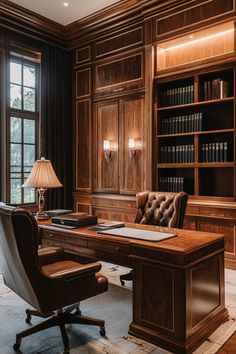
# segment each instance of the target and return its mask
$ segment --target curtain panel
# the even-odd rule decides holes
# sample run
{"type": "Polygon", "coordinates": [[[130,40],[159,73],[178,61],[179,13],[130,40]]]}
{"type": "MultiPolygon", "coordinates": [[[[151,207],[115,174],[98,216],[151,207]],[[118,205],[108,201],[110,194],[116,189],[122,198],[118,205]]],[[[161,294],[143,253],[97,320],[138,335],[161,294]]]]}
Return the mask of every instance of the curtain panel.
{"type": "Polygon", "coordinates": [[[41,66],[41,147],[40,146],[41,155],[50,160],[57,175],[63,186],[62,188],[48,189],[46,196],[46,209],[52,209],[63,208],[68,209],[72,209],[72,110],[72,106],[71,57],[70,53],[59,48],[47,45],[42,51],[41,66]]]}

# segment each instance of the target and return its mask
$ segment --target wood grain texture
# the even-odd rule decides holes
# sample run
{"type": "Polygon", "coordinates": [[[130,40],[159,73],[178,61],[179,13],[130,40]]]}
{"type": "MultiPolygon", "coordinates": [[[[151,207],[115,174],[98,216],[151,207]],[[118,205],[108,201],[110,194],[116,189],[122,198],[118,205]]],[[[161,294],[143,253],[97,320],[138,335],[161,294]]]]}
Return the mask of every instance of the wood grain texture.
{"type": "Polygon", "coordinates": [[[92,180],[91,170],[92,166],[91,161],[91,115],[91,104],[90,100],[76,102],[75,128],[75,164],[76,168],[75,179],[75,189],[82,191],[92,191],[91,179],[92,180]]]}
{"type": "Polygon", "coordinates": [[[118,106],[118,101],[109,101],[95,104],[94,109],[94,143],[94,156],[96,156],[95,161],[94,169],[95,173],[94,177],[94,189],[97,191],[102,191],[119,192],[119,169],[118,146],[118,121],[119,117],[118,106]],[[103,145],[103,140],[110,140],[111,144],[111,153],[110,160],[107,162],[104,156],[103,145]]]}
{"type": "Polygon", "coordinates": [[[205,317],[212,311],[220,305],[221,301],[220,287],[219,287],[220,268],[219,258],[214,258],[214,260],[210,262],[206,262],[195,268],[191,271],[192,294],[191,295],[192,317],[191,315],[192,321],[191,326],[193,327],[205,317]],[[211,284],[211,286],[208,285],[211,284]]]}
{"type": "Polygon", "coordinates": [[[135,194],[143,189],[144,181],[144,163],[143,152],[145,144],[144,135],[144,97],[129,97],[131,98],[124,99],[120,101],[120,144],[119,142],[120,150],[120,192],[126,194],[135,194]],[[136,153],[132,158],[129,154],[128,143],[129,138],[133,138],[136,139],[136,153]]]}
{"type": "Polygon", "coordinates": [[[101,40],[95,43],[95,56],[96,58],[100,58],[105,55],[112,54],[114,54],[120,51],[123,51],[134,47],[143,44],[143,30],[142,26],[138,26],[140,27],[132,28],[124,28],[121,33],[107,36],[107,38],[101,40]]]}
{"type": "Polygon", "coordinates": [[[178,11],[172,9],[168,11],[164,14],[158,15],[156,19],[153,20],[153,41],[160,39],[161,36],[166,35],[170,36],[174,34],[179,30],[183,31],[184,29],[186,30],[190,27],[202,25],[208,20],[223,17],[226,15],[233,15],[235,11],[235,5],[233,0],[227,0],[223,1],[219,0],[199,0],[197,1],[191,1],[186,5],[179,8],[178,11]]]}
{"type": "Polygon", "coordinates": [[[101,62],[96,63],[94,73],[94,89],[95,97],[106,95],[110,93],[119,93],[126,90],[135,89],[143,87],[144,83],[143,72],[143,52],[139,53],[131,54],[125,56],[121,58],[111,58],[105,60],[101,62]]]}
{"type": "Polygon", "coordinates": [[[91,60],[91,49],[90,45],[88,45],[77,49],[75,52],[75,65],[81,65],[91,60]]]}
{"type": "Polygon", "coordinates": [[[88,97],[91,93],[91,69],[89,66],[88,68],[82,69],[76,71],[76,99],[81,98],[88,97]]]}

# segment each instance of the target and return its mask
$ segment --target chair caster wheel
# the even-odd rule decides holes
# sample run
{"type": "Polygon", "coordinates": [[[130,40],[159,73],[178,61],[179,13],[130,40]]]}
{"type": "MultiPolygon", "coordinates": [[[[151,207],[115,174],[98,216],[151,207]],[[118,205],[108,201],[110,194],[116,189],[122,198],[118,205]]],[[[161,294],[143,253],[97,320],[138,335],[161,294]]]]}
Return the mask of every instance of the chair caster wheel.
{"type": "Polygon", "coordinates": [[[106,335],[105,327],[101,327],[100,330],[100,334],[102,337],[106,335]]]}
{"type": "Polygon", "coordinates": [[[76,310],[74,313],[75,315],[80,316],[81,316],[81,310],[76,310]]]}
{"type": "Polygon", "coordinates": [[[15,351],[19,351],[21,342],[21,340],[17,340],[15,344],[14,343],[13,348],[15,351]]]}
{"type": "Polygon", "coordinates": [[[126,283],[122,280],[120,281],[122,286],[126,285],[124,284],[126,283]]]}
{"type": "Polygon", "coordinates": [[[25,320],[25,321],[27,324],[31,324],[31,317],[27,317],[25,320]]]}

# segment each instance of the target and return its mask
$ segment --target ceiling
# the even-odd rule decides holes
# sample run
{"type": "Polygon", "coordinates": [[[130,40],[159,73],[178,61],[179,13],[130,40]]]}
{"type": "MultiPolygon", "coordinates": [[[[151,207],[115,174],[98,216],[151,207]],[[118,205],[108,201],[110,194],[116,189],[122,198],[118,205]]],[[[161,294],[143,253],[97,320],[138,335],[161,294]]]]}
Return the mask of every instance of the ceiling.
{"type": "Polygon", "coordinates": [[[66,25],[83,18],[110,5],[120,2],[122,0],[59,0],[11,0],[11,2],[21,6],[45,17],[61,24],[66,25]],[[68,2],[68,6],[64,6],[64,2],[68,2]]]}

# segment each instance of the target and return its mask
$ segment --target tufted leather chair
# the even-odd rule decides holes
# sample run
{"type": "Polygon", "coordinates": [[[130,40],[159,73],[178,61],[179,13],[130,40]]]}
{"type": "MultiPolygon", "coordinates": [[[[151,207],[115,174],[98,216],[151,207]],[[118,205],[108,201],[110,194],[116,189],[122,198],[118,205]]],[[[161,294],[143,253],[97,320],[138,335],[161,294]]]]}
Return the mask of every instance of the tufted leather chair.
{"type": "Polygon", "coordinates": [[[137,210],[136,214],[135,223],[143,224],[147,224],[160,226],[172,228],[182,228],[184,219],[188,196],[185,192],[174,193],[152,192],[144,191],[146,192],[141,192],[136,195],[136,204],[137,210]]]}
{"type": "MultiPolygon", "coordinates": [[[[153,225],[166,227],[171,228],[182,228],[183,226],[184,219],[186,207],[187,206],[188,194],[184,192],[174,193],[153,192],[149,191],[145,191],[137,194],[136,197],[136,206],[137,210],[136,212],[135,223],[153,225]]],[[[132,270],[130,273],[121,275],[120,278],[121,284],[124,285],[124,280],[132,280],[132,270]]]]}
{"type": "Polygon", "coordinates": [[[66,259],[66,253],[61,250],[55,249],[54,251],[49,249],[42,251],[42,258],[38,253],[38,227],[34,218],[30,212],[22,209],[9,207],[0,202],[0,267],[5,284],[29,304],[36,310],[26,310],[27,316],[26,322],[29,323],[31,318],[31,314],[41,317],[46,318],[46,320],[17,334],[14,349],[19,350],[22,338],[29,335],[54,326],[59,326],[64,344],[64,353],[69,353],[69,343],[64,324],[73,323],[91,324],[99,326],[101,335],[105,335],[105,324],[103,320],[85,317],[80,315],[78,311],[72,312],[74,309],[77,310],[77,302],[83,300],[106,291],[108,287],[108,279],[98,272],[101,268],[100,264],[96,262],[88,264],[82,264],[66,259]],[[51,256],[53,253],[53,264],[51,256]]]}

